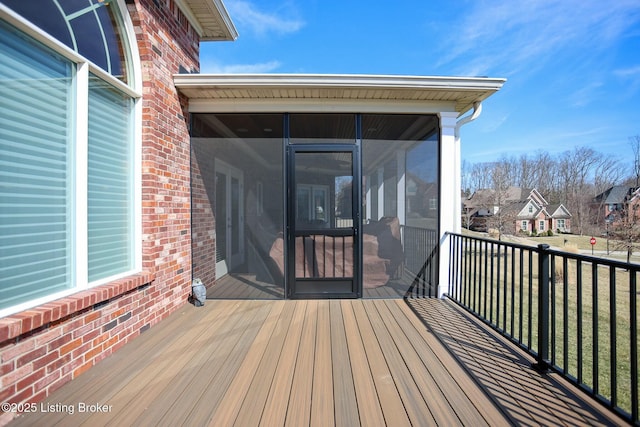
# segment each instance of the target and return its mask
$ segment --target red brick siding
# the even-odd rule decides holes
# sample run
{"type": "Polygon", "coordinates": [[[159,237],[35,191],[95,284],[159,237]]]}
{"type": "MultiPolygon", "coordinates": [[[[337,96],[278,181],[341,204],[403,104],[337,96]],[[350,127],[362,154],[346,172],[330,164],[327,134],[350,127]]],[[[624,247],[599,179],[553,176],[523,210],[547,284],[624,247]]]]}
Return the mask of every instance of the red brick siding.
{"type": "MultiPolygon", "coordinates": [[[[144,273],[75,294],[69,297],[0,319],[0,402],[37,402],[115,351],[185,303],[191,290],[191,210],[190,187],[190,141],[188,129],[187,99],[178,95],[171,77],[182,69],[198,71],[199,38],[172,0],[135,0],[127,5],[136,33],[143,73],[142,126],[142,242],[144,273]]],[[[4,413],[0,415],[0,426],[9,421],[16,414],[4,413]]]]}
{"type": "Polygon", "coordinates": [[[193,243],[192,247],[193,257],[193,273],[194,277],[200,278],[205,286],[210,287],[214,284],[215,278],[215,207],[214,200],[215,188],[211,188],[212,184],[216,182],[215,178],[214,161],[215,155],[212,145],[198,144],[192,147],[192,221],[193,243]]]}

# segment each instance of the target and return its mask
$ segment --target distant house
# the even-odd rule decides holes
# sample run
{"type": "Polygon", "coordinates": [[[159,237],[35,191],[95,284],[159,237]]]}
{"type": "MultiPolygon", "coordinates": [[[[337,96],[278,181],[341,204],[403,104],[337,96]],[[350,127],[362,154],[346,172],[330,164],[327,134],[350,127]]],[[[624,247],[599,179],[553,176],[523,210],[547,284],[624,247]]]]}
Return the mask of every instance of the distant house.
{"type": "Polygon", "coordinates": [[[615,225],[621,222],[624,218],[630,207],[634,207],[640,204],[640,187],[632,187],[624,185],[620,185],[611,187],[594,197],[592,204],[592,208],[595,213],[596,223],[603,221],[608,224],[615,225]]]}
{"type": "Polygon", "coordinates": [[[510,187],[499,196],[493,189],[480,189],[473,193],[463,204],[463,213],[469,229],[477,231],[488,231],[496,215],[500,214],[503,220],[514,223],[512,229],[515,233],[541,233],[550,230],[554,232],[570,232],[570,223],[571,215],[568,209],[562,204],[549,204],[543,196],[535,189],[526,189],[518,187],[510,187]]]}

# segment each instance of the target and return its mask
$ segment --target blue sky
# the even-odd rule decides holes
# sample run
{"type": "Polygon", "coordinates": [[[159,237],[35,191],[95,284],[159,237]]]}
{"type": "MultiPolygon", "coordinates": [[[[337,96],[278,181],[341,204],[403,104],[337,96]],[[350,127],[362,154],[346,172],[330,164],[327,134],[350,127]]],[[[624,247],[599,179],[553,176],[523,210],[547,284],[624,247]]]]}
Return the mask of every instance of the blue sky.
{"type": "Polygon", "coordinates": [[[496,160],[503,155],[518,156],[542,150],[554,154],[585,146],[628,162],[632,154],[629,138],[640,134],[640,0],[618,0],[607,2],[588,0],[530,0],[519,2],[508,0],[430,0],[398,0],[394,2],[310,0],[223,0],[240,35],[235,42],[203,42],[201,49],[201,73],[287,73],[376,74],[436,76],[483,76],[508,78],[503,89],[484,102],[481,118],[462,127],[462,157],[472,163],[496,160]]]}

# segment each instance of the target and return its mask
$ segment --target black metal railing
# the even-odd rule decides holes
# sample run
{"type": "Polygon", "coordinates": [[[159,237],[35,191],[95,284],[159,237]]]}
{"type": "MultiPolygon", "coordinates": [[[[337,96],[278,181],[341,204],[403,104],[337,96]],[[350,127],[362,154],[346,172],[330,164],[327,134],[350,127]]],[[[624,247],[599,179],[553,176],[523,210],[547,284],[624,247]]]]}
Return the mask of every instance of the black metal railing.
{"type": "Polygon", "coordinates": [[[537,358],[535,367],[542,371],[551,370],[557,372],[628,421],[639,425],[638,342],[637,279],[640,265],[552,249],[548,245],[528,246],[449,233],[450,242],[449,289],[447,295],[537,358]]]}
{"type": "Polygon", "coordinates": [[[406,297],[437,297],[438,270],[438,258],[439,244],[437,231],[432,229],[402,225],[401,229],[404,254],[403,276],[412,282],[405,296],[406,297]]]}

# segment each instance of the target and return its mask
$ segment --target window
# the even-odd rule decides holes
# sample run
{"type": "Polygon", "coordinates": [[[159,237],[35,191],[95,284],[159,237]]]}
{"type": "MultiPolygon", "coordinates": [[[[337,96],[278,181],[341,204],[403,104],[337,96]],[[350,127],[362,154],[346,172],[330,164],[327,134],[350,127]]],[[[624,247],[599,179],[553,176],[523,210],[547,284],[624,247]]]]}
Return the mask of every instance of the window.
{"type": "Polygon", "coordinates": [[[2,0],[8,7],[57,40],[61,42],[113,76],[126,82],[127,78],[125,63],[126,57],[121,55],[128,51],[121,49],[122,43],[119,25],[113,25],[117,21],[116,2],[108,0],[59,1],[53,0],[30,1],[18,0],[2,0]]]}
{"type": "Polygon", "coordinates": [[[565,230],[565,220],[563,219],[558,219],[557,222],[557,228],[561,230],[565,230]]]}
{"type": "Polygon", "coordinates": [[[117,33],[115,2],[106,5],[96,1],[82,3],[86,8],[66,14],[73,19],[83,16],[99,21],[97,32],[82,33],[81,29],[94,24],[69,24],[67,37],[58,32],[51,6],[54,2],[28,2],[4,1],[13,11],[0,4],[0,131],[0,317],[131,273],[139,267],[140,252],[137,240],[137,199],[134,195],[138,169],[134,132],[137,92],[122,83],[126,75],[123,58],[130,56],[117,33]],[[51,37],[45,37],[34,29],[33,23],[41,24],[51,37]],[[68,49],[56,43],[53,38],[72,48],[68,49]],[[96,49],[101,50],[97,57],[90,55],[96,49]],[[77,53],[87,56],[91,62],[82,59],[77,53]],[[84,40],[74,40],[73,34],[84,40]]]}
{"type": "Polygon", "coordinates": [[[529,213],[533,213],[533,206],[530,204],[528,207],[528,211],[529,213]]]}
{"type": "Polygon", "coordinates": [[[297,201],[296,205],[297,213],[296,220],[300,221],[300,224],[325,224],[329,221],[331,214],[329,203],[329,186],[323,185],[319,185],[297,184],[297,201]]]}
{"type": "Polygon", "coordinates": [[[540,220],[539,223],[538,231],[540,232],[545,230],[545,222],[544,220],[540,220]]]}
{"type": "Polygon", "coordinates": [[[89,282],[133,269],[132,225],[133,221],[133,184],[132,167],[133,161],[132,126],[133,99],[94,75],[89,75],[88,134],[88,248],[89,282]]]}
{"type": "Polygon", "coordinates": [[[522,221],[521,222],[521,230],[523,231],[527,231],[528,227],[528,221],[524,220],[522,221]]]}

